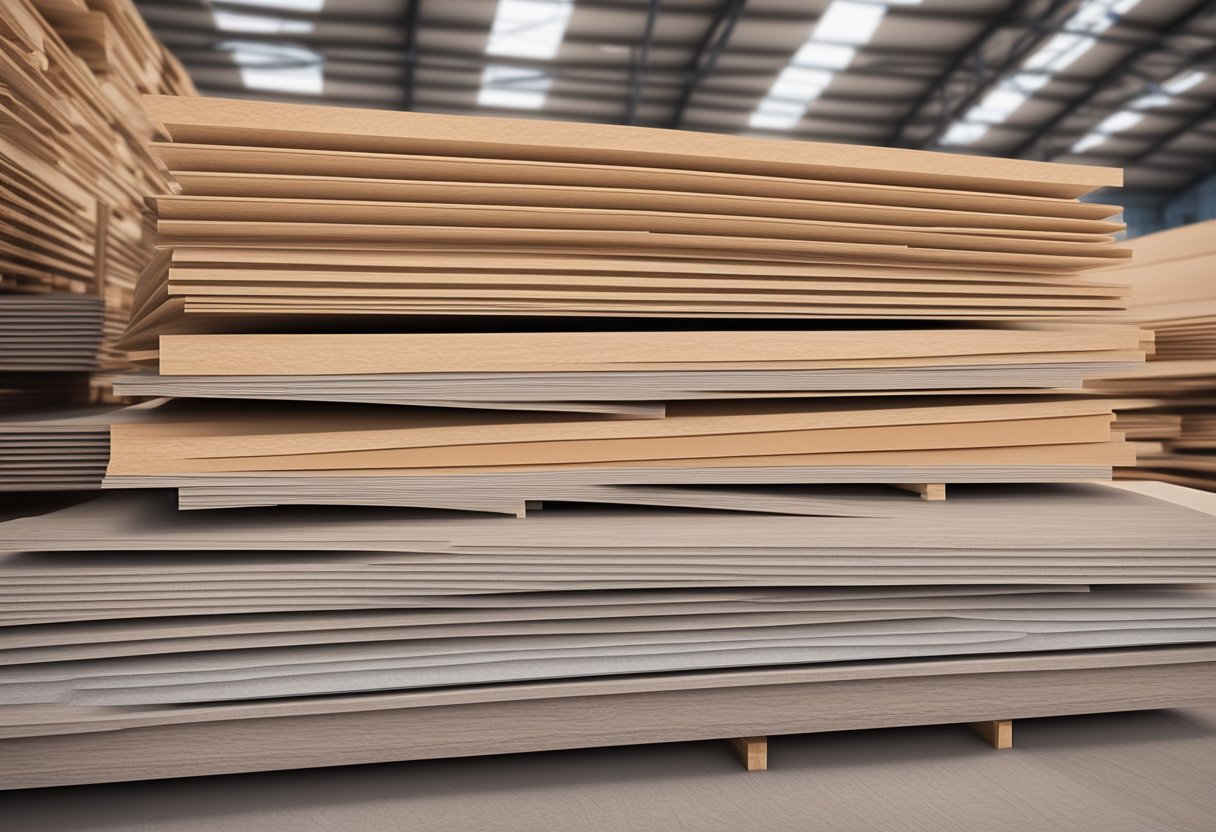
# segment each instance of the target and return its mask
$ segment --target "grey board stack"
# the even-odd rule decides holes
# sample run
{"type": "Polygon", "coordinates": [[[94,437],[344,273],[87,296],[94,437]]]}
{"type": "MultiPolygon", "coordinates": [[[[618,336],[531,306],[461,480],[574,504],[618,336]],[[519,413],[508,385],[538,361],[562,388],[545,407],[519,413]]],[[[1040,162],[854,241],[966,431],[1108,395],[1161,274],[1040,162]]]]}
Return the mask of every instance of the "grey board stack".
{"type": "Polygon", "coordinates": [[[103,332],[103,300],[78,293],[44,293],[21,295],[0,295],[0,492],[51,491],[99,487],[108,459],[108,423],[95,418],[103,411],[87,406],[90,372],[97,367],[103,332]],[[78,422],[77,427],[68,428],[64,420],[78,422]]]}
{"type": "MultiPolygon", "coordinates": [[[[1027,583],[1174,583],[1216,580],[1213,498],[1179,487],[1145,483],[1149,496],[1108,485],[960,485],[948,500],[928,503],[878,487],[796,489],[786,498],[802,512],[783,516],[661,507],[612,508],[569,506],[550,507],[523,520],[477,513],[331,507],[179,512],[165,495],[151,491],[110,494],[43,516],[15,520],[0,526],[0,545],[25,554],[6,562],[52,567],[56,559],[28,553],[91,552],[80,566],[106,572],[118,561],[129,578],[119,597],[97,596],[95,606],[140,607],[141,599],[167,610],[177,601],[169,574],[212,575],[217,597],[246,608],[270,603],[264,594],[250,593],[258,581],[303,581],[317,604],[360,602],[345,593],[403,597],[505,592],[664,586],[690,587],[1027,583]],[[233,552],[220,558],[154,553],[233,552]]],[[[19,618],[47,613],[47,602],[31,600],[29,609],[5,614],[19,618]]]]}
{"type": "Polygon", "coordinates": [[[43,294],[0,294],[0,412],[8,412],[56,403],[61,404],[86,399],[88,391],[88,373],[97,367],[103,331],[103,303],[99,298],[69,293],[47,293],[43,294]]]}
{"type": "Polygon", "coordinates": [[[962,486],[945,502],[923,503],[872,487],[794,491],[806,515],[783,517],[696,510],[554,507],[526,520],[475,513],[345,508],[180,512],[157,491],[108,493],[54,513],[0,523],[0,628],[0,783],[17,787],[629,742],[1164,706],[1210,700],[1216,669],[1216,593],[1186,584],[1216,581],[1216,496],[1164,484],[962,486]]]}

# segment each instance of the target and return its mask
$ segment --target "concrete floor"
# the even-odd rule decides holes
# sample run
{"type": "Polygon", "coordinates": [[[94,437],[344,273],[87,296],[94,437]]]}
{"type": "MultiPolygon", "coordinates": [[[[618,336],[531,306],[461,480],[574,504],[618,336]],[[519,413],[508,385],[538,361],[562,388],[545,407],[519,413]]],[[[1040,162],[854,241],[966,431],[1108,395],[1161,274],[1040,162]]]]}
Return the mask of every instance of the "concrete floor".
{"type": "Polygon", "coordinates": [[[770,771],[746,774],[720,742],[687,743],[393,764],[0,793],[0,827],[7,832],[320,832],[555,830],[628,830],[632,832],[784,830],[979,832],[986,830],[1140,832],[1211,832],[1216,829],[1216,709],[1144,712],[1017,721],[1014,749],[996,752],[963,725],[778,737],[770,743],[770,771]]]}

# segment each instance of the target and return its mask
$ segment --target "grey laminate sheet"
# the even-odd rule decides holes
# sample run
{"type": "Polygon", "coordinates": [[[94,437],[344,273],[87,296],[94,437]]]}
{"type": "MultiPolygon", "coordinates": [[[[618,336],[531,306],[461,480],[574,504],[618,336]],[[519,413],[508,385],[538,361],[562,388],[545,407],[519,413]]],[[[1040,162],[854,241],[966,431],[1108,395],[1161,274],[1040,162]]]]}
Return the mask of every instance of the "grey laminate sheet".
{"type": "Polygon", "coordinates": [[[36,295],[0,295],[0,372],[29,373],[87,372],[96,368],[102,336],[104,308],[102,298],[74,293],[53,293],[36,295]]]}
{"type": "MultiPolygon", "coordinates": [[[[945,655],[1207,642],[1216,639],[1216,594],[1209,590],[1178,590],[1028,591],[1030,586],[974,589],[803,591],[782,595],[768,591],[698,592],[570,593],[567,605],[527,607],[529,596],[497,599],[498,606],[461,608],[461,599],[438,599],[449,608],[402,615],[367,639],[368,625],[387,621],[379,616],[348,621],[337,615],[298,621],[279,641],[250,639],[240,619],[198,631],[200,620],[178,622],[175,644],[164,645],[165,621],[125,628],[162,643],[105,651],[119,639],[112,623],[101,624],[91,652],[12,650],[0,664],[0,704],[21,705],[65,700],[96,704],[136,704],[310,695],[630,673],[691,670],[722,667],[945,655]]],[[[51,641],[72,648],[72,633],[50,628],[51,641]]],[[[263,617],[263,633],[283,622],[263,617]]],[[[76,625],[77,634],[87,633],[89,625],[76,625]]]]}
{"type": "MultiPolygon", "coordinates": [[[[550,678],[568,678],[758,666],[1023,651],[1074,650],[1166,644],[1206,643],[1216,640],[1216,626],[1153,630],[1141,629],[1069,634],[1065,636],[1025,635],[1016,632],[963,634],[953,638],[938,635],[931,644],[888,634],[868,644],[800,644],[793,640],[754,643],[745,648],[703,644],[681,644],[671,652],[660,652],[655,647],[613,648],[573,647],[541,659],[525,652],[502,652],[484,662],[420,659],[408,667],[358,663],[340,670],[323,665],[288,675],[226,674],[229,678],[186,681],[178,674],[149,674],[136,681],[122,677],[91,680],[67,694],[73,702],[91,705],[131,705],[227,701],[456,685],[490,684],[550,678]]],[[[41,701],[59,687],[32,684],[15,693],[16,702],[41,701]]],[[[0,697],[9,689],[0,687],[0,697]]]]}
{"type": "Polygon", "coordinates": [[[424,552],[502,555],[514,552],[657,553],[685,550],[713,553],[728,550],[828,554],[831,549],[874,555],[893,549],[969,550],[974,554],[1017,551],[1124,550],[1212,552],[1216,544],[1216,496],[1203,503],[1182,504],[1186,488],[1149,495],[1099,485],[957,486],[948,500],[936,503],[911,500],[892,512],[887,501],[865,517],[771,516],[658,508],[549,508],[527,519],[458,513],[341,508],[244,510],[218,517],[177,511],[165,495],[151,493],[112,493],[51,514],[0,523],[0,551],[186,550],[254,549],[424,552]]]}

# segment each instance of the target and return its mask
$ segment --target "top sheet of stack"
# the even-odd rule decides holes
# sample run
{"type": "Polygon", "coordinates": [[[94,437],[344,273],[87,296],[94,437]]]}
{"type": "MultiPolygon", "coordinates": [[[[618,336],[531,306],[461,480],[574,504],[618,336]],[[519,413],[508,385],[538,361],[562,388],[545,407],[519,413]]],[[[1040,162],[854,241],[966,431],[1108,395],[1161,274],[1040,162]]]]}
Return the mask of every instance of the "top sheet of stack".
{"type": "Polygon", "coordinates": [[[249,326],[249,316],[480,315],[837,318],[1004,319],[1086,316],[1123,308],[1120,284],[1086,279],[1079,272],[1117,262],[1130,253],[1114,243],[1116,207],[1076,202],[1074,197],[1121,181],[1117,170],[893,149],[777,141],[632,127],[322,108],[264,102],[148,96],[145,107],[165,140],[151,146],[181,192],[155,198],[160,247],[168,252],[149,267],[139,293],[128,345],[154,349],[156,334],[192,329],[182,318],[198,312],[213,316],[208,328],[249,326]]]}

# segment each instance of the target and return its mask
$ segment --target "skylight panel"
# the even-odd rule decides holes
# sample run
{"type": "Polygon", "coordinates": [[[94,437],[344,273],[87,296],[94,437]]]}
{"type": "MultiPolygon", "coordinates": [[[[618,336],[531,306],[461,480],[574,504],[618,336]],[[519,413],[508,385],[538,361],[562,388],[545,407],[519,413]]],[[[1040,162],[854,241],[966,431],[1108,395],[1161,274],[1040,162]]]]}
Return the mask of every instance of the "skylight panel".
{"type": "Polygon", "coordinates": [[[521,109],[538,109],[543,106],[552,81],[551,77],[545,72],[530,68],[508,65],[492,64],[486,66],[483,72],[478,97],[478,104],[482,106],[521,109]]]}
{"type": "Polygon", "coordinates": [[[323,71],[324,59],[320,54],[308,48],[255,42],[226,41],[217,45],[217,49],[231,51],[233,61],[237,66],[243,85],[248,89],[308,95],[320,95],[324,87],[323,71]]]}
{"type": "Polygon", "coordinates": [[[863,44],[870,41],[885,15],[886,6],[875,3],[855,2],[855,0],[834,0],[825,11],[815,28],[812,39],[821,42],[845,44],[863,44]]]}
{"type": "MultiPolygon", "coordinates": [[[[487,55],[551,61],[559,51],[573,11],[573,0],[499,0],[485,50],[487,55]]],[[[477,101],[482,106],[521,109],[538,109],[543,107],[552,83],[552,74],[532,67],[517,67],[502,63],[492,63],[484,67],[477,101]]]]}
{"type": "MultiPolygon", "coordinates": [[[[246,89],[299,94],[320,95],[324,86],[324,58],[317,52],[303,47],[245,40],[233,40],[218,43],[216,49],[230,52],[239,72],[242,84],[246,89]]],[[[225,6],[250,7],[249,12],[212,8],[211,12],[214,25],[219,31],[239,35],[278,35],[309,34],[315,30],[315,21],[277,17],[272,12],[278,11],[317,15],[327,0],[225,0],[225,6]]]]}
{"type": "Polygon", "coordinates": [[[485,52],[489,55],[550,60],[555,57],[561,46],[573,9],[573,0],[499,0],[485,52]]]}
{"type": "Polygon", "coordinates": [[[315,23],[311,21],[295,20],[259,15],[216,10],[212,10],[216,27],[222,31],[245,34],[307,34],[315,30],[315,23]]]}
{"type": "Polygon", "coordinates": [[[1209,76],[1206,72],[1199,70],[1185,72],[1163,83],[1162,88],[1171,95],[1181,95],[1204,81],[1209,76]]]}
{"type": "Polygon", "coordinates": [[[326,0],[224,0],[224,6],[247,6],[255,8],[259,11],[268,11],[273,10],[303,13],[317,13],[325,6],[326,0]]]}
{"type": "Polygon", "coordinates": [[[791,62],[791,66],[824,68],[835,70],[843,69],[849,65],[855,56],[857,50],[852,47],[813,41],[809,41],[799,48],[791,62]]]}
{"type": "Polygon", "coordinates": [[[797,51],[750,115],[748,123],[751,128],[778,130],[792,130],[802,121],[810,105],[830,83],[836,73],[847,68],[856,56],[857,49],[872,39],[885,16],[888,6],[896,4],[913,5],[921,0],[833,0],[821,16],[808,38],[797,51]]]}
{"type": "Polygon", "coordinates": [[[1138,4],[1141,0],[1086,0],[1065,22],[1061,31],[1025,59],[1017,72],[999,82],[994,90],[947,130],[939,142],[944,145],[966,145],[978,141],[987,133],[989,125],[1003,123],[1055,75],[1071,66],[1092,48],[1098,35],[1105,31],[1138,4]],[[960,124],[972,125],[965,129],[954,129],[960,124]],[[1003,93],[994,100],[993,95],[1003,93]]]}

